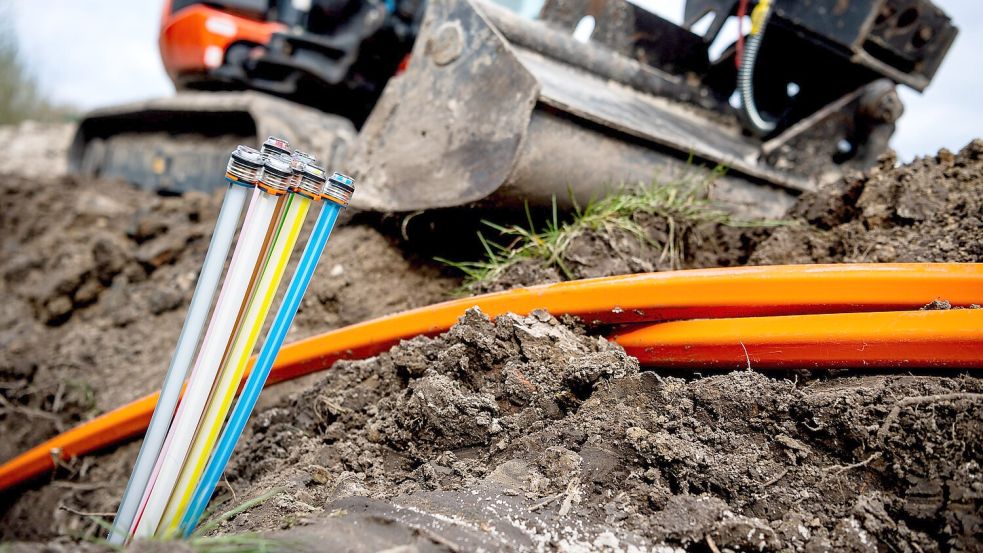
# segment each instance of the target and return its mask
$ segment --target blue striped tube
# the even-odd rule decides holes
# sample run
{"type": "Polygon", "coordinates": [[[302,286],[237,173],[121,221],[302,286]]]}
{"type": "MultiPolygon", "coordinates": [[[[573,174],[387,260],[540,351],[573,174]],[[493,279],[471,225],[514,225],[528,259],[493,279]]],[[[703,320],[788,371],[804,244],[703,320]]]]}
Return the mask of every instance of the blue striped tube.
{"type": "Polygon", "coordinates": [[[181,522],[181,530],[185,538],[191,534],[204,511],[216,487],[263,388],[311,280],[320,257],[341,210],[342,206],[330,200],[324,200],[322,208],[298,266],[262,348],[224,430],[199,482],[181,522]]]}

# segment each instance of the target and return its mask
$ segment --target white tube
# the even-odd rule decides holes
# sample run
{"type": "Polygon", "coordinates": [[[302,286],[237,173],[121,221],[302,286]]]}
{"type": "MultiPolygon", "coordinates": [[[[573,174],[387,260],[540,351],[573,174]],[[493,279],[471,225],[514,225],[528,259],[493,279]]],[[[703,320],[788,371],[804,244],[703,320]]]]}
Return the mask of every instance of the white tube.
{"type": "Polygon", "coordinates": [[[231,184],[226,192],[180,335],[163,383],[159,399],[122,499],[108,541],[112,544],[122,544],[133,521],[169,427],[199,340],[237,228],[242,209],[248,196],[249,188],[238,184],[231,184]]]}
{"type": "Polygon", "coordinates": [[[265,237],[280,198],[256,188],[227,274],[193,370],[164,447],[157,459],[156,478],[151,474],[151,482],[146,491],[141,512],[137,516],[130,534],[137,538],[153,536],[156,531],[201,419],[202,414],[233,331],[238,313],[247,293],[251,275],[257,263],[265,237]]]}

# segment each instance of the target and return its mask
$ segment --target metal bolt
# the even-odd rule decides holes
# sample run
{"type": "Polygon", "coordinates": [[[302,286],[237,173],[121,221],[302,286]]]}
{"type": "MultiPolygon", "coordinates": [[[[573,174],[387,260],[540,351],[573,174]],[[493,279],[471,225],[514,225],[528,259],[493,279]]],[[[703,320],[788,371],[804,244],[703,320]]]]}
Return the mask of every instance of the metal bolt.
{"type": "Polygon", "coordinates": [[[441,66],[446,65],[454,61],[459,57],[463,50],[463,32],[460,23],[456,21],[451,21],[443,24],[426,43],[425,52],[437,65],[441,66]]]}

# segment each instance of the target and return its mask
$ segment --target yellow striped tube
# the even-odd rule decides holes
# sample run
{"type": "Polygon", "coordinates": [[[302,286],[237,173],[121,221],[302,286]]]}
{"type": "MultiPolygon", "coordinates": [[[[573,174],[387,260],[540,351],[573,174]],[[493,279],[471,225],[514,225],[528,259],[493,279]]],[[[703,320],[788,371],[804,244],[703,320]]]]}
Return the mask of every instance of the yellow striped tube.
{"type": "Polygon", "coordinates": [[[247,310],[223,365],[191,449],[164,514],[158,535],[165,536],[174,535],[218,437],[252,353],[303,225],[312,200],[300,194],[292,193],[287,199],[286,213],[270,248],[269,256],[258,282],[255,294],[250,298],[247,310]]]}

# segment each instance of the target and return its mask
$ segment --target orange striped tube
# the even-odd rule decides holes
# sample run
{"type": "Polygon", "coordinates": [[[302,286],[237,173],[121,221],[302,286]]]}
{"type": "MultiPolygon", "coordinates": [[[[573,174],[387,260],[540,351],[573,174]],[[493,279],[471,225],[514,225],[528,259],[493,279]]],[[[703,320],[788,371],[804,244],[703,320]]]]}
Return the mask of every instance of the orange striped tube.
{"type": "MultiPolygon", "coordinates": [[[[913,310],[939,298],[958,306],[983,303],[983,264],[845,264],[748,267],[692,270],[598,278],[531,287],[451,301],[392,315],[332,331],[283,347],[266,385],[270,385],[330,367],[336,360],[365,358],[385,350],[400,341],[420,334],[433,335],[448,330],[469,307],[476,306],[492,318],[510,311],[522,315],[543,308],[555,315],[574,314],[589,323],[640,323],[695,318],[723,318],[827,313],[913,310]]],[[[51,451],[59,448],[63,459],[81,455],[141,434],[145,429],[157,398],[156,393],[89,421],[34,448],[0,466],[0,491],[53,468],[51,451]]]]}
{"type": "Polygon", "coordinates": [[[888,368],[950,368],[983,369],[983,308],[939,311],[852,313],[676,321],[635,327],[615,334],[612,339],[644,365],[677,368],[735,368],[772,369],[853,367],[888,368]]]}

